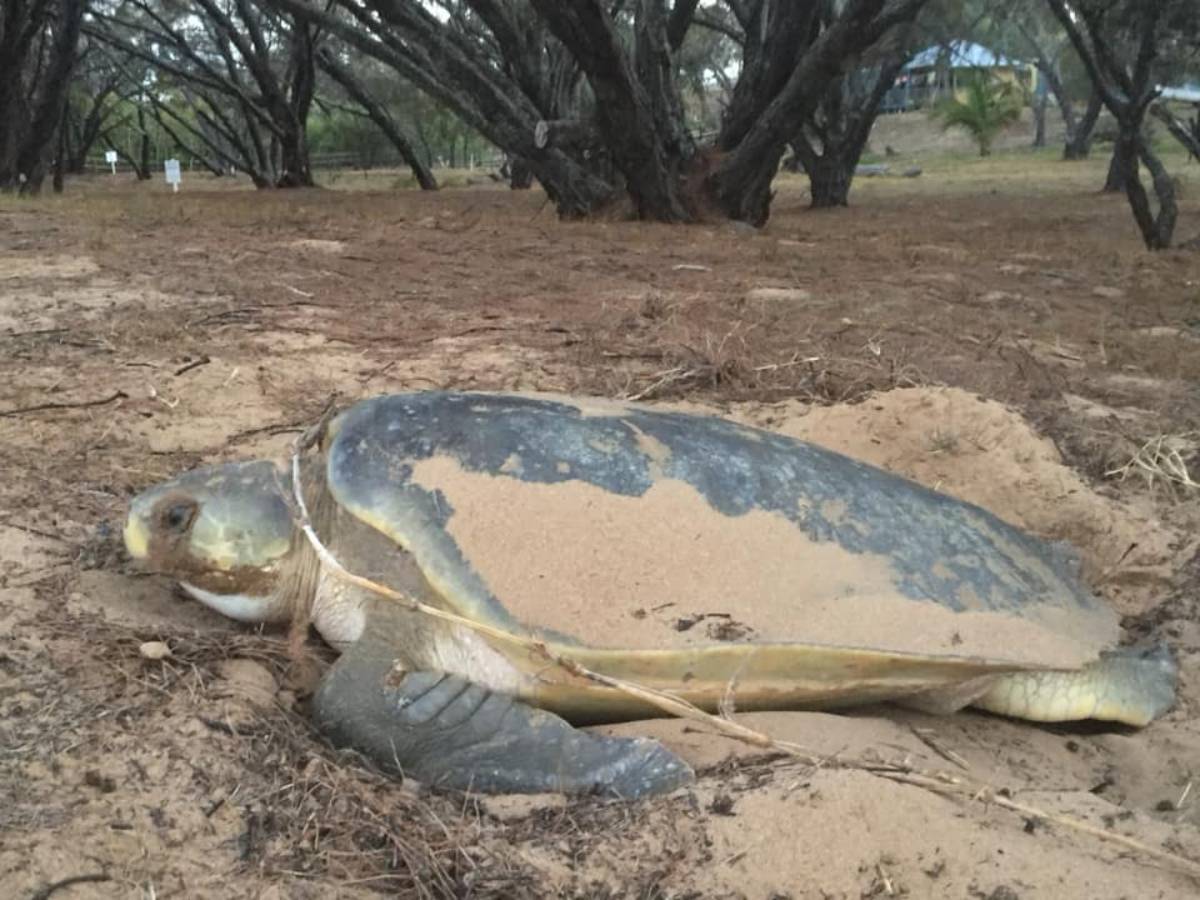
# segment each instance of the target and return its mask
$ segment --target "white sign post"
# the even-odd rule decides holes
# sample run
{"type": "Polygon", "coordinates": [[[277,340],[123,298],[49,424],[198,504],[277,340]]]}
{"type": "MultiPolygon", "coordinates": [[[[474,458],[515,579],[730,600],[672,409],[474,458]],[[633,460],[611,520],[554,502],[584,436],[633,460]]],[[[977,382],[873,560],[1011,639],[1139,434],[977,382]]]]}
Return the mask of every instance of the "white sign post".
{"type": "Polygon", "coordinates": [[[180,162],[176,159],[169,159],[164,161],[165,176],[166,182],[172,186],[172,191],[177,193],[181,182],[181,175],[180,162]]]}
{"type": "Polygon", "coordinates": [[[105,152],[105,160],[110,166],[111,172],[115,177],[116,171],[116,164],[118,157],[116,150],[109,150],[105,152]]]}

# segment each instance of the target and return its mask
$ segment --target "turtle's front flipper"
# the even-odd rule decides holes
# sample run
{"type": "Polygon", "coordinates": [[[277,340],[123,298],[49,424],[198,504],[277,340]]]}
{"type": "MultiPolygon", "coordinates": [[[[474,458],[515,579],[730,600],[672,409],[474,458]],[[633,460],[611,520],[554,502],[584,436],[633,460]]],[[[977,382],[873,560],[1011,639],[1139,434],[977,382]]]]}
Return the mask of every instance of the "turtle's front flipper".
{"type": "Polygon", "coordinates": [[[694,774],[685,763],[654,740],[602,737],[577,730],[559,717],[455,676],[437,672],[396,672],[389,658],[352,649],[324,676],[313,703],[317,725],[336,744],[364,752],[381,765],[431,785],[450,789],[522,793],[545,792],[587,793],[597,792],[632,798],[671,790],[691,780],[694,774]]]}
{"type": "Polygon", "coordinates": [[[1102,653],[1100,659],[1077,672],[1051,671],[1017,673],[1001,677],[983,696],[971,702],[974,706],[1013,717],[1049,722],[1095,719],[1144,726],[1170,709],[1174,702],[1177,677],[1177,667],[1168,649],[1162,646],[1149,649],[1126,647],[1102,653]]]}

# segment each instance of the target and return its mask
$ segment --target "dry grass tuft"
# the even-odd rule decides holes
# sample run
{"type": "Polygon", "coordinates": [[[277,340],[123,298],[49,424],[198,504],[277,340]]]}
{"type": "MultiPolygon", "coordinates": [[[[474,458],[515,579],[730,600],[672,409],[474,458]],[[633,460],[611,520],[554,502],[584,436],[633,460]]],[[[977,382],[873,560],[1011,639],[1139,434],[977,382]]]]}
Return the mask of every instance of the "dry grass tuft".
{"type": "Polygon", "coordinates": [[[767,341],[763,326],[738,324],[721,335],[706,330],[694,338],[669,342],[660,352],[643,354],[670,364],[647,374],[636,374],[619,394],[625,400],[708,399],[769,402],[792,398],[821,405],[860,401],[873,392],[928,383],[918,369],[901,356],[890,355],[877,341],[867,341],[856,355],[847,355],[812,346],[783,355],[767,341]]]}
{"type": "Polygon", "coordinates": [[[626,395],[624,399],[636,401],[683,395],[696,391],[739,390],[754,390],[757,386],[757,371],[746,362],[745,340],[736,329],[718,338],[710,333],[704,333],[696,343],[677,345],[669,355],[676,364],[653,374],[649,384],[634,392],[626,395]]]}
{"type": "Polygon", "coordinates": [[[1179,489],[1198,489],[1200,485],[1192,476],[1185,453],[1195,452],[1200,441],[1200,432],[1189,432],[1175,435],[1159,435],[1146,441],[1125,464],[1105,472],[1105,476],[1123,481],[1133,474],[1140,475],[1151,490],[1157,485],[1164,485],[1172,496],[1177,496],[1179,489]]]}

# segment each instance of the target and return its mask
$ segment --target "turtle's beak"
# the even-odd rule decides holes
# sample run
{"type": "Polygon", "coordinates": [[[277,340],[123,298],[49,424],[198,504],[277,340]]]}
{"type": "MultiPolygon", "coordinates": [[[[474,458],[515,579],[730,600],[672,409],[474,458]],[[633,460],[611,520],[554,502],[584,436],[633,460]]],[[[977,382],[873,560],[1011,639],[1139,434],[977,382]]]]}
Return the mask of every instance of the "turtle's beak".
{"type": "Polygon", "coordinates": [[[144,492],[133,499],[130,505],[123,531],[123,537],[126,549],[135,562],[144,564],[148,561],[155,532],[154,506],[164,493],[162,485],[144,492]]]}
{"type": "Polygon", "coordinates": [[[132,558],[137,561],[143,561],[148,557],[149,543],[149,534],[144,520],[135,508],[130,510],[123,532],[125,547],[132,558]]]}

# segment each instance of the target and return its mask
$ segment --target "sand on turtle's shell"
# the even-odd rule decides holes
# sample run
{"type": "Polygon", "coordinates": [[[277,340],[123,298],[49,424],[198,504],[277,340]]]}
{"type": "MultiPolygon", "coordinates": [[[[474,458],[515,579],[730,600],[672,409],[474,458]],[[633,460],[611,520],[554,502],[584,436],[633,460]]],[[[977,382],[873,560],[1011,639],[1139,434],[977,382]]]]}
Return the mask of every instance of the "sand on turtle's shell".
{"type": "Polygon", "coordinates": [[[1000,403],[954,387],[897,389],[873,395],[863,403],[813,407],[794,401],[770,405],[744,404],[730,411],[731,418],[809,441],[901,475],[984,508],[1017,527],[1049,540],[1066,540],[1081,553],[1084,580],[1103,595],[1121,615],[1139,614],[1160,600],[1178,569],[1178,560],[1190,558],[1200,546],[1194,537],[1182,535],[1167,525],[1149,497],[1128,491],[1118,500],[1093,487],[1065,463],[1053,441],[1038,432],[1016,412],[1000,403]]]}
{"type": "Polygon", "coordinates": [[[828,644],[915,653],[981,657],[1066,668],[1080,665],[1116,639],[1116,618],[1038,604],[1025,617],[982,609],[962,612],[904,597],[895,587],[896,576],[886,556],[850,552],[834,542],[815,542],[778,513],[756,510],[740,516],[722,515],[691,484],[662,478],[640,497],[623,496],[575,479],[547,485],[463,469],[455,459],[438,455],[413,465],[413,482],[440,491],[454,511],[445,527],[468,561],[503,605],[524,624],[568,634],[590,646],[647,649],[696,646],[724,639],[828,644]]]}

